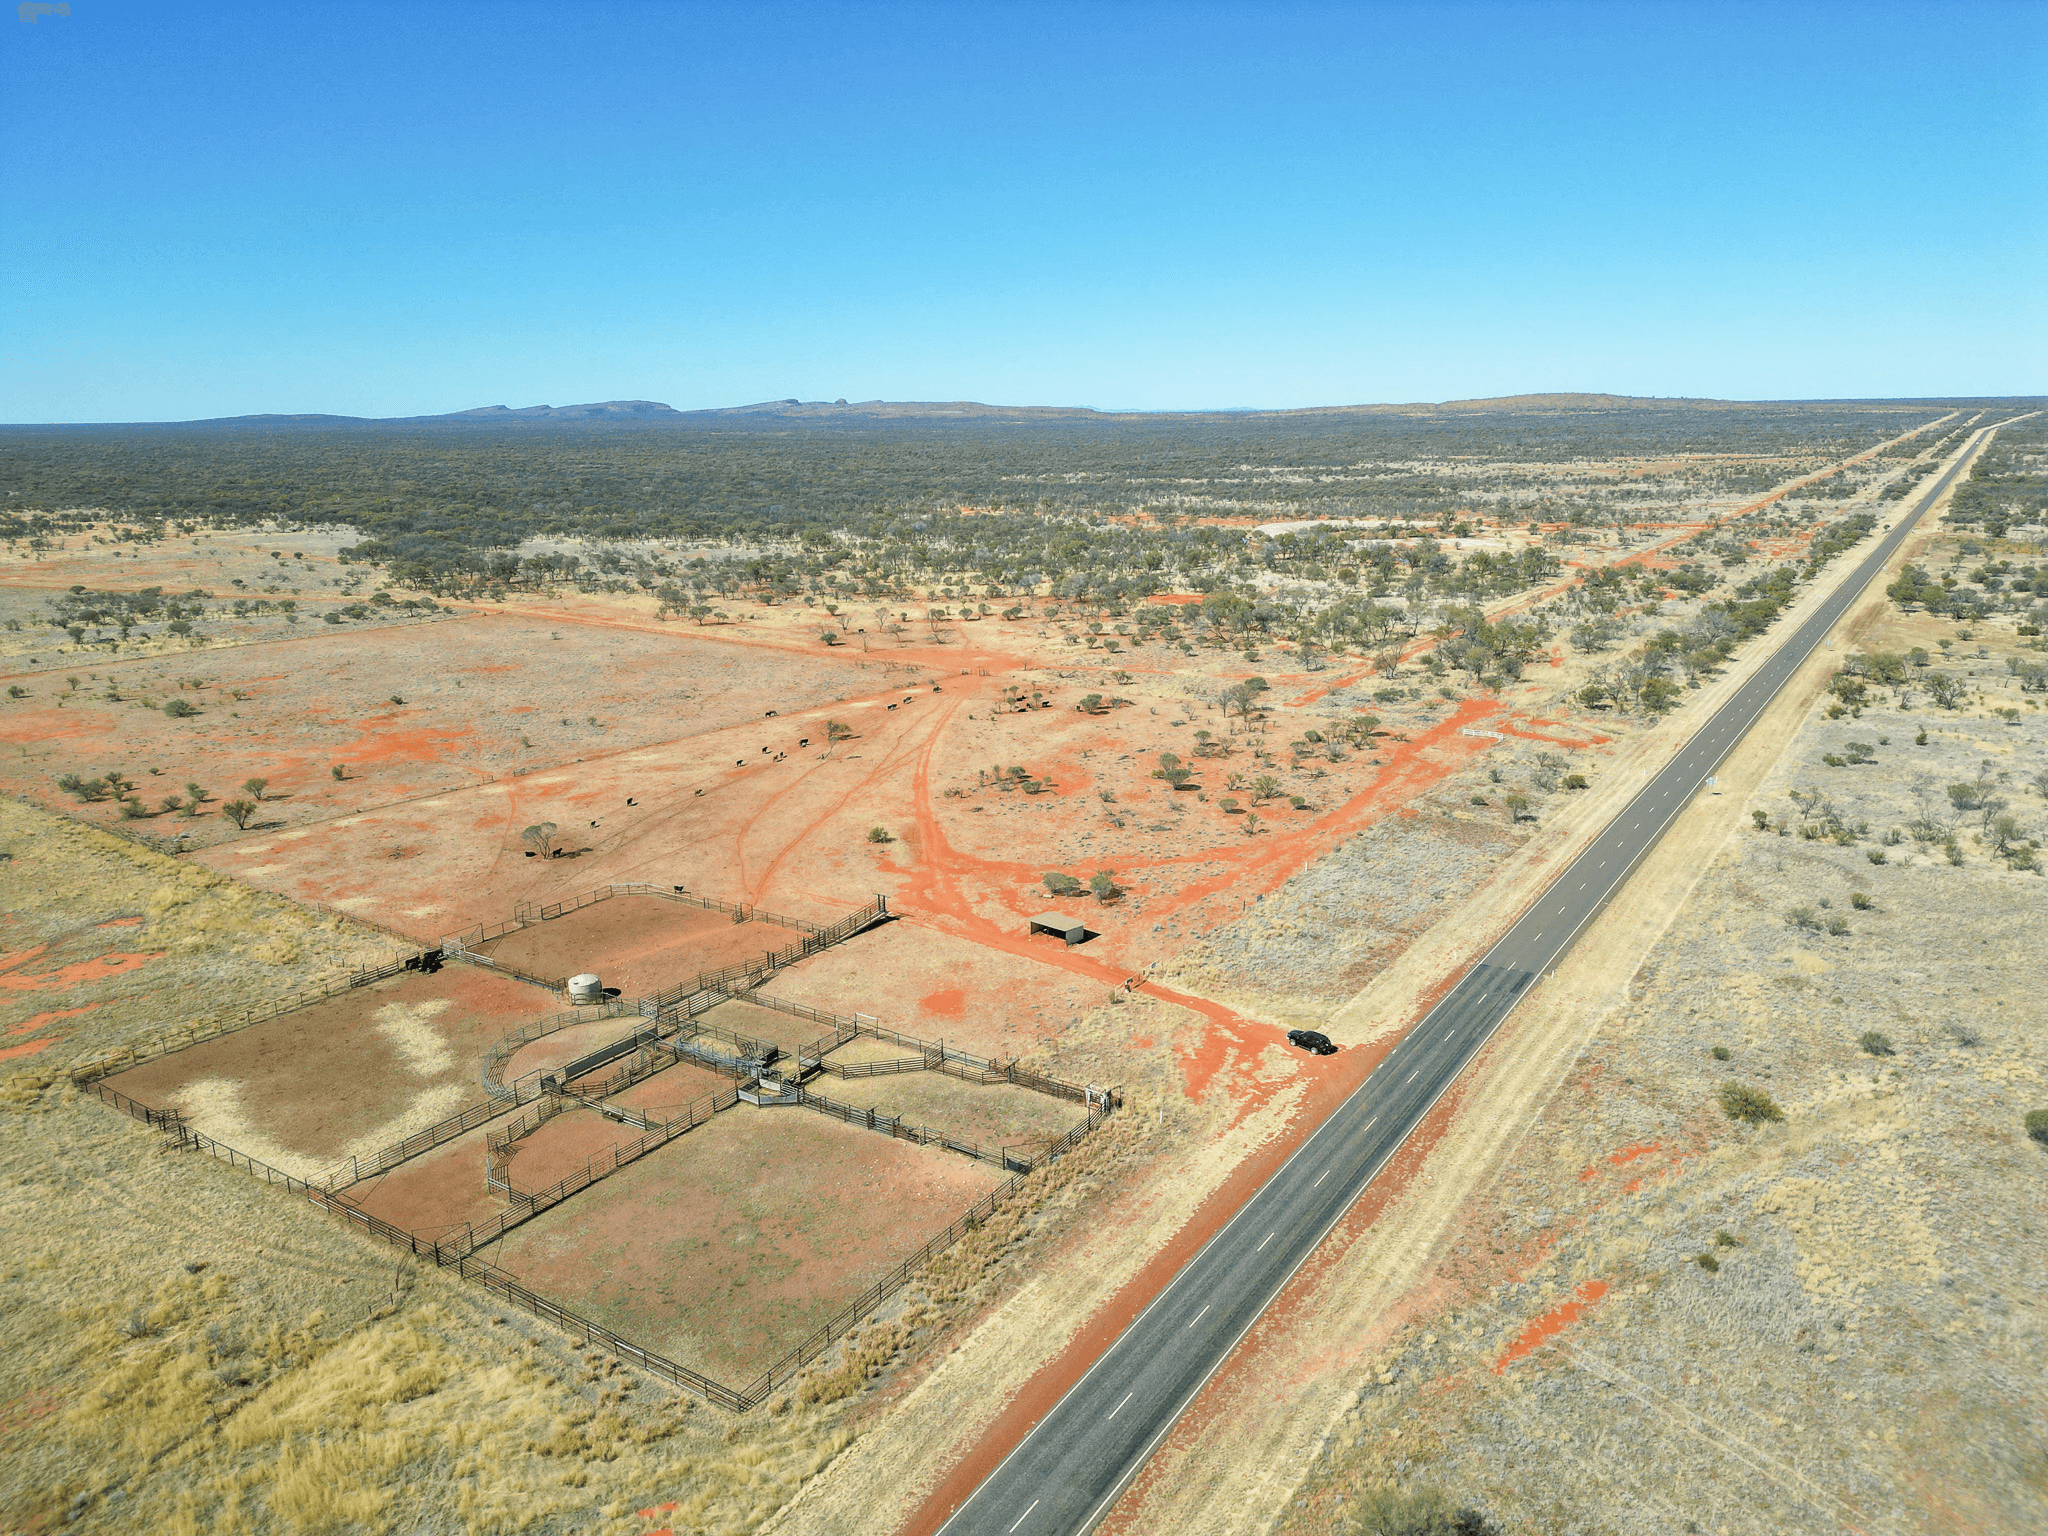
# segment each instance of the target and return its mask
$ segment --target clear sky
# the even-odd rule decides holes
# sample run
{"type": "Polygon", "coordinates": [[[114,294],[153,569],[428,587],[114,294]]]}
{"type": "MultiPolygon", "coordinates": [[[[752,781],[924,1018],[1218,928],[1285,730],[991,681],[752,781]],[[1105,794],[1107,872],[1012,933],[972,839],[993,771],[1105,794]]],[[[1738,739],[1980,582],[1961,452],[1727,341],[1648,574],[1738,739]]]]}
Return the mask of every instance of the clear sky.
{"type": "Polygon", "coordinates": [[[692,408],[777,398],[953,399],[1126,408],[1294,406],[1566,390],[1753,398],[2048,393],[2048,4],[1363,4],[809,5],[130,4],[85,0],[27,25],[0,11],[0,86],[10,146],[0,165],[0,422],[176,419],[264,411],[386,415],[636,397],[692,408]]]}

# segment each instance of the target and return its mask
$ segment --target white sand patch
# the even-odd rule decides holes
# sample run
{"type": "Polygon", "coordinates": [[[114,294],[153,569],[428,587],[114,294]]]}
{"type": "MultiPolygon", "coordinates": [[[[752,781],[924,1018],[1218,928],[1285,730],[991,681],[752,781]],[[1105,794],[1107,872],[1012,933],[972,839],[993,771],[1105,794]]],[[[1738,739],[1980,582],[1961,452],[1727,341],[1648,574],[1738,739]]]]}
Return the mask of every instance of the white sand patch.
{"type": "Polygon", "coordinates": [[[244,1154],[296,1178],[312,1180],[348,1158],[366,1158],[458,1113],[472,1096],[470,1085],[459,1081],[419,1091],[404,1110],[343,1146],[335,1156],[310,1156],[284,1146],[254,1124],[243,1101],[245,1086],[240,1080],[216,1078],[193,1082],[169,1096],[168,1102],[185,1113],[193,1127],[244,1154]]]}
{"type": "Polygon", "coordinates": [[[456,1059],[448,1043],[429,1022],[451,1006],[449,999],[433,999],[417,1003],[394,1002],[379,1009],[374,1017],[377,1031],[393,1044],[408,1069],[421,1077],[436,1077],[453,1068],[456,1059]]]}
{"type": "Polygon", "coordinates": [[[338,908],[352,912],[374,907],[376,903],[375,898],[365,897],[336,898],[330,904],[338,908]]]}
{"type": "Polygon", "coordinates": [[[412,908],[404,909],[404,915],[412,917],[426,917],[441,913],[446,909],[437,903],[412,908]]]}
{"type": "Polygon", "coordinates": [[[192,1127],[259,1161],[300,1179],[308,1179],[325,1170],[325,1163],[286,1148],[252,1123],[243,1102],[244,1084],[238,1080],[211,1078],[196,1081],[168,1096],[167,1102],[184,1112],[192,1127]]]}
{"type": "Polygon", "coordinates": [[[278,863],[267,863],[249,867],[244,870],[245,875],[251,877],[258,877],[270,874],[286,868],[286,865],[278,863]]]}

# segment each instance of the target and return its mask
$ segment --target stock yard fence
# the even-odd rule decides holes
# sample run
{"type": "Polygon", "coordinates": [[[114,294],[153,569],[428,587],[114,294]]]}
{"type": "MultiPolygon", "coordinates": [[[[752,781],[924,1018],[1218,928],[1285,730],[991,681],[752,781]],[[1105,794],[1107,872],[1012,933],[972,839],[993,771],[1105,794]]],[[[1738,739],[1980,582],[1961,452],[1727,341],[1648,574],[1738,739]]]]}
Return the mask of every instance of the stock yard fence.
{"type": "MultiPolygon", "coordinates": [[[[95,1080],[84,1086],[111,1106],[174,1137],[178,1143],[201,1151],[305,1199],[374,1238],[446,1268],[562,1330],[640,1367],[651,1375],[736,1414],[752,1410],[821,1355],[891,1295],[908,1284],[919,1268],[986,1222],[1028,1175],[1017,1171],[977,1202],[962,1216],[876,1280],[743,1388],[733,1387],[643,1347],[567,1307],[535,1293],[508,1272],[476,1256],[475,1249],[601,1176],[593,1166],[548,1190],[520,1198],[529,1208],[510,1210],[482,1231],[466,1223],[460,1236],[431,1240],[378,1218],[331,1191],[262,1162],[190,1127],[178,1111],[156,1109],[95,1080]]],[[[631,1156],[612,1155],[607,1172],[698,1125],[738,1100],[736,1089],[695,1102],[683,1116],[642,1140],[631,1156]]],[[[1060,1140],[1062,1150],[1073,1145],[1109,1113],[1107,1104],[1060,1140]]]]}
{"type": "Polygon", "coordinates": [[[230,1015],[218,1016],[165,1030],[137,1045],[103,1053],[70,1069],[73,1082],[81,1086],[212,1039],[249,1028],[253,1026],[436,961],[439,952],[428,950],[350,973],[346,979],[322,988],[304,990],[251,1006],[230,1015]]]}

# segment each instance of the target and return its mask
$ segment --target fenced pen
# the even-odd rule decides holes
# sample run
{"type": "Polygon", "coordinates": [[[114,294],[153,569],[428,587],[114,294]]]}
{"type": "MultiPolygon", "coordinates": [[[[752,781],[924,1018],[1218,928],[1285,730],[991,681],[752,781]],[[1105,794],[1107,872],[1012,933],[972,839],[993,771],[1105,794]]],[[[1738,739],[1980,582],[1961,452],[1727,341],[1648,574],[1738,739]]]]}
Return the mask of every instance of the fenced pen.
{"type": "MultiPolygon", "coordinates": [[[[327,1189],[279,1170],[189,1126],[178,1112],[155,1109],[94,1080],[85,1086],[109,1105],[171,1136],[178,1145],[201,1151],[304,1199],[378,1240],[449,1269],[584,1342],[598,1346],[678,1388],[735,1413],[751,1410],[795,1377],[890,1296],[908,1284],[919,1268],[985,1222],[1029,1175],[1017,1172],[911,1255],[897,1263],[743,1387],[733,1387],[646,1348],[574,1311],[531,1290],[508,1272],[475,1256],[475,1250],[502,1233],[465,1225],[459,1237],[427,1239],[364,1211],[327,1189]]],[[[501,1219],[508,1228],[566,1197],[574,1177],[551,1190],[523,1198],[537,1202],[532,1210],[509,1209],[501,1219]]],[[[670,1140],[704,1121],[692,1114],[665,1127],[670,1140]]],[[[1076,1140],[1108,1113],[1105,1109],[1069,1136],[1076,1140]]]]}
{"type": "Polygon", "coordinates": [[[419,970],[439,962],[439,952],[428,950],[353,972],[345,979],[322,988],[305,990],[260,1003],[235,1012],[164,1030],[141,1044],[105,1052],[71,1068],[71,1079],[81,1086],[215,1038],[234,1033],[411,970],[419,970]]]}
{"type": "Polygon", "coordinates": [[[1070,1150],[1107,1118],[1120,1101],[1115,1090],[1077,1085],[889,1030],[867,1015],[839,1015],[753,994],[752,987],[782,966],[839,942],[888,917],[882,898],[825,927],[651,886],[619,885],[521,912],[510,922],[454,936],[443,946],[354,972],[344,980],[162,1033],[140,1046],[106,1054],[74,1071],[73,1079],[110,1106],[172,1138],[331,1213],[368,1235],[454,1271],[513,1304],[683,1390],[737,1413],[756,1407],[826,1351],[928,1262],[989,1218],[1031,1172],[1070,1150]],[[885,1272],[744,1386],[734,1387],[680,1364],[536,1292],[478,1252],[519,1226],[738,1105],[744,1097],[799,1107],[900,1140],[964,1155],[1001,1168],[1008,1177],[955,1221],[885,1272]],[[736,922],[769,921],[799,933],[798,940],[745,965],[705,973],[653,997],[578,1007],[511,1029],[484,1056],[482,1100],[374,1153],[353,1155],[310,1178],[282,1170],[197,1129],[183,1112],[145,1104],[102,1080],[117,1072],[414,970],[435,970],[443,958],[463,959],[467,945],[621,895],[649,895],[727,914],[736,922]],[[970,1140],[877,1111],[848,1106],[803,1087],[803,1078],[824,1074],[846,1079],[913,1071],[940,1072],[978,1084],[1010,1084],[1087,1106],[1084,1118],[1064,1133],[1007,1146],[970,1140]],[[370,1212],[352,1188],[502,1118],[483,1138],[484,1182],[506,1202],[496,1216],[424,1237],[370,1212]],[[586,1158],[584,1166],[540,1190],[521,1190],[511,1178],[514,1147],[555,1115],[584,1107],[641,1133],[586,1158]],[[709,1067],[733,1083],[660,1117],[605,1100],[678,1061],[709,1067]],[[638,1026],[616,1040],[506,1082],[504,1069],[522,1047],[562,1030],[608,1019],[632,1019],[638,1026]],[[819,1034],[791,1050],[707,1022],[701,1015],[735,1000],[820,1025],[819,1034]],[[830,1053],[860,1037],[898,1048],[902,1055],[874,1063],[834,1063],[830,1053]]]}
{"type": "Polygon", "coordinates": [[[516,903],[513,917],[441,937],[439,951],[448,958],[500,971],[552,991],[565,990],[567,977],[542,977],[480,951],[481,946],[506,936],[609,900],[625,897],[648,897],[678,905],[728,914],[735,923],[764,923],[795,930],[803,936],[795,943],[763,954],[760,958],[706,972],[655,995],[656,1007],[675,1007],[700,990],[752,986],[783,966],[840,942],[888,917],[886,899],[880,896],[827,927],[742,904],[731,904],[646,882],[609,884],[550,904],[516,903]]]}
{"type": "MultiPolygon", "coordinates": [[[[623,897],[649,897],[674,904],[730,915],[735,923],[757,922],[786,927],[813,936],[823,936],[840,924],[824,926],[741,903],[735,904],[692,895],[679,889],[641,882],[608,883],[581,894],[550,903],[516,902],[513,917],[491,924],[481,924],[441,939],[443,949],[465,950],[505,935],[606,901],[623,897]]],[[[858,912],[871,913],[870,923],[886,915],[886,901],[879,897],[858,912]]]]}

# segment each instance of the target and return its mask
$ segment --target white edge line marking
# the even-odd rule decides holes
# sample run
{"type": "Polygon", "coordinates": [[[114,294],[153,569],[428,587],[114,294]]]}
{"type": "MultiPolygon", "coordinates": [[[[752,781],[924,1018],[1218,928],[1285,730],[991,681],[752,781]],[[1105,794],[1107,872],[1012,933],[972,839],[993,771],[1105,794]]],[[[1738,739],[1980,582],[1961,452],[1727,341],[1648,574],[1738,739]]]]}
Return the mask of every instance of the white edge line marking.
{"type": "MultiPolygon", "coordinates": [[[[1173,1289],[1193,1268],[1207,1252],[1213,1246],[1257,1203],[1258,1197],[1256,1192],[1231,1218],[1223,1227],[1202,1245],[1168,1284],[1125,1328],[1115,1341],[1096,1360],[1083,1375],[1039,1420],[1027,1434],[968,1497],[941,1526],[935,1536],[943,1536],[943,1532],[959,1517],[960,1512],[966,1509],[986,1486],[1000,1473],[1004,1465],[1017,1456],[1035,1437],[1041,1427],[1054,1417],[1067,1398],[1080,1389],[1101,1365],[1126,1340],[1149,1313],[1158,1306],[1173,1289]]],[[[1089,1530],[1099,1521],[1103,1514],[1120,1496],[1137,1472],[1145,1464],[1153,1450],[1172,1428],[1186,1407],[1202,1389],[1234,1351],[1237,1345],[1263,1315],[1263,1308],[1248,1320],[1228,1348],[1219,1354],[1214,1364],[1195,1385],[1142,1449],[1127,1465],[1123,1474],[1104,1498],[1076,1529],[1082,1531],[1089,1530]]],[[[1312,1132],[1307,1141],[1292,1154],[1261,1189],[1260,1194],[1272,1187],[1275,1180],[1291,1163],[1309,1150],[1317,1139],[1334,1125],[1352,1100],[1364,1094],[1372,1080],[1370,1076],[1312,1132]]],[[[1286,1285],[1328,1234],[1347,1212],[1341,1210],[1334,1214],[1304,1251],[1294,1267],[1275,1290],[1275,1295],[1286,1285]]],[[[1369,1185],[1400,1148],[1398,1142],[1368,1171],[1360,1185],[1361,1190],[1369,1185]]],[[[1918,512],[1911,515],[1915,521],[1919,517],[1946,486],[1938,486],[1918,512]]],[[[1507,1013],[1486,1033],[1489,1040],[1515,1011],[1512,1005],[1507,1013]]],[[[1423,1112],[1425,1116],[1448,1089],[1454,1078],[1447,1081],[1423,1112]]],[[[1568,946],[1579,930],[1575,928],[1563,947],[1553,953],[1561,953],[1563,948],[1568,946]]],[[[2003,421],[1992,428],[1982,429],[1988,432],[2011,423],[2003,421]]],[[[2036,413],[2029,412],[2010,421],[2023,420],[2036,413]]],[[[1903,517],[1897,529],[1907,529],[1909,525],[1903,517]]],[[[1516,994],[1512,1002],[1518,1005],[1524,994],[1516,994]]],[[[1486,957],[1482,957],[1478,964],[1486,964],[1486,957]]],[[[1578,926],[1583,927],[1593,913],[1578,926]]],[[[1682,745],[1678,752],[1685,750],[1682,745]]],[[[1744,732],[1749,727],[1745,723],[1744,732]]],[[[1815,645],[1819,644],[1817,635],[1815,645]]],[[[1811,647],[1807,654],[1811,655],[1811,647]]]]}

